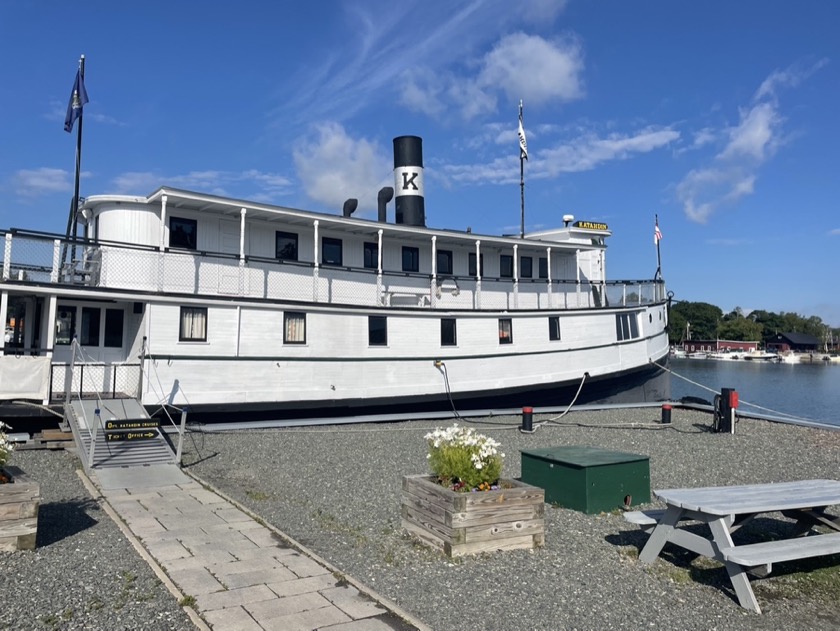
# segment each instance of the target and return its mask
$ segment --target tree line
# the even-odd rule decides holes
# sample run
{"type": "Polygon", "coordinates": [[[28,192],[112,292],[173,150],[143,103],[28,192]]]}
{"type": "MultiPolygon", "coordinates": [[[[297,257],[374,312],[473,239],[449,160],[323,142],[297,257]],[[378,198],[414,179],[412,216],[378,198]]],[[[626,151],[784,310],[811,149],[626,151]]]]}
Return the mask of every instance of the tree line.
{"type": "Polygon", "coordinates": [[[671,344],[679,345],[687,339],[704,340],[762,341],[778,333],[796,332],[811,335],[821,342],[840,340],[840,328],[832,329],[817,316],[806,317],[790,312],[775,313],[762,310],[755,310],[745,314],[739,306],[726,315],[718,306],[702,302],[677,301],[671,305],[669,337],[671,344]]]}

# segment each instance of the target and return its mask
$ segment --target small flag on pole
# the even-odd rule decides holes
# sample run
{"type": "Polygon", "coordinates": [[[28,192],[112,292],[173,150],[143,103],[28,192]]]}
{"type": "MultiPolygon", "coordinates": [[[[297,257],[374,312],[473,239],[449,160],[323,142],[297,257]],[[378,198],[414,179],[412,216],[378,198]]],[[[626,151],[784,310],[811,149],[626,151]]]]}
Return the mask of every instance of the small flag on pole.
{"type": "Polygon", "coordinates": [[[67,133],[71,132],[75,122],[82,114],[83,107],[89,100],[84,84],[84,80],[81,74],[81,70],[78,70],[77,72],[67,110],[64,128],[67,133]]]}
{"type": "Polygon", "coordinates": [[[528,160],[527,143],[523,124],[522,103],[520,100],[518,134],[520,150],[520,159],[528,160]]]}
{"type": "Polygon", "coordinates": [[[654,241],[657,246],[662,238],[662,234],[658,225],[658,219],[657,217],[655,224],[654,241]]]}

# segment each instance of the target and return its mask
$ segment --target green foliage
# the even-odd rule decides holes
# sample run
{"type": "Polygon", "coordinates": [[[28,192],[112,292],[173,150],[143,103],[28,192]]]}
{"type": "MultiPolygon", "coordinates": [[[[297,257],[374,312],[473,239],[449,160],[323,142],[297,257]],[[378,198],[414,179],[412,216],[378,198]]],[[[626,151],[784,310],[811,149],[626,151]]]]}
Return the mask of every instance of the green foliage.
{"type": "Polygon", "coordinates": [[[690,332],[690,339],[699,340],[712,340],[719,339],[741,341],[761,341],[779,333],[797,332],[807,334],[822,340],[829,336],[840,337],[840,329],[833,330],[826,326],[818,316],[804,317],[792,312],[775,313],[762,310],[755,310],[745,314],[741,307],[737,307],[725,315],[720,308],[708,303],[681,301],[672,306],[670,314],[669,340],[671,344],[678,345],[688,339],[686,332],[690,332]]]}
{"type": "Polygon", "coordinates": [[[443,480],[450,481],[461,481],[467,490],[484,486],[488,487],[499,479],[502,470],[504,454],[498,452],[499,443],[492,439],[477,433],[471,428],[461,428],[456,424],[446,429],[439,428],[425,436],[429,444],[428,460],[433,473],[443,480]]]}
{"type": "Polygon", "coordinates": [[[502,468],[501,458],[492,458],[484,468],[478,470],[474,466],[472,460],[473,449],[469,449],[459,446],[444,446],[431,451],[429,462],[431,469],[441,478],[451,480],[455,479],[459,480],[472,489],[483,483],[492,483],[499,479],[502,468]]]}
{"type": "Polygon", "coordinates": [[[679,313],[690,326],[691,339],[716,339],[718,327],[723,315],[722,309],[708,303],[698,302],[690,302],[682,301],[674,305],[671,310],[673,323],[673,313],[679,313]]]}

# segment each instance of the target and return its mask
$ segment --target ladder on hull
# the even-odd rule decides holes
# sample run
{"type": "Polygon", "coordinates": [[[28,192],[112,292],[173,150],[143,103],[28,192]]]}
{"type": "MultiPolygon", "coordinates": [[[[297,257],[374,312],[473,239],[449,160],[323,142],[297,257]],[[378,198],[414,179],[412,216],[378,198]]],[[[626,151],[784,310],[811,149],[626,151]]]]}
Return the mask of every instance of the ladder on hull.
{"type": "Polygon", "coordinates": [[[143,406],[133,399],[77,399],[66,403],[64,409],[65,421],[71,428],[79,455],[87,474],[98,479],[105,489],[124,488],[140,488],[182,483],[188,479],[180,470],[176,461],[176,456],[169,442],[158,427],[158,422],[149,416],[143,406]]]}

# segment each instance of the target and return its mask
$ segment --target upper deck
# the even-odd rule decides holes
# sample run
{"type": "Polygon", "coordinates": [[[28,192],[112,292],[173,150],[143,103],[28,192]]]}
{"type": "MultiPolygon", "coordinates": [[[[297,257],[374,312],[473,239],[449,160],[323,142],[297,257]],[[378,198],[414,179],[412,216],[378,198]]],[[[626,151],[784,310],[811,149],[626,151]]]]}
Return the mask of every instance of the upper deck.
{"type": "Polygon", "coordinates": [[[3,283],[33,283],[146,293],[306,302],[377,307],[452,309],[572,309],[650,304],[664,299],[664,284],[653,280],[607,282],[604,275],[607,227],[582,223],[519,238],[482,235],[308,212],[170,189],[160,189],[148,197],[102,196],[87,198],[80,213],[88,239],[70,240],[54,235],[15,230],[0,232],[4,238],[3,283]]]}

